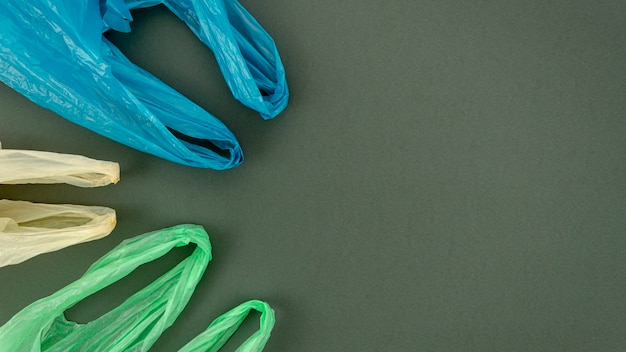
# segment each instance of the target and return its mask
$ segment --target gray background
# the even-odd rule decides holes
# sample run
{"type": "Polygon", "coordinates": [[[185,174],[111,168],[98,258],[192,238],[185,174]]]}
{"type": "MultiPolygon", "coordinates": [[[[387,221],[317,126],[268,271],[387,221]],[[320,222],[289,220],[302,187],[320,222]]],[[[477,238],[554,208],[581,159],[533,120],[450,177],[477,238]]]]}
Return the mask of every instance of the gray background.
{"type": "MultiPolygon", "coordinates": [[[[273,0],[242,2],[275,38],[287,70],[292,97],[288,108],[274,120],[266,122],[231,98],[212,55],[175,16],[162,7],[134,12],[133,33],[108,35],[129,57],[222,119],[240,139],[246,159],[242,167],[222,172],[180,166],[112,142],[42,109],[5,86],[0,86],[0,137],[5,148],[49,150],[120,162],[122,174],[120,184],[99,189],[82,189],[69,186],[0,186],[0,196],[11,199],[111,206],[118,211],[118,228],[107,238],[34,258],[22,264],[0,269],[0,325],[30,302],[53,292],[78,278],[90,264],[125,238],[180,223],[202,223],[211,234],[215,257],[184,313],[156,344],[153,351],[174,351],[205,328],[217,315],[252,297],[268,301],[277,311],[277,323],[266,350],[273,351],[623,351],[626,347],[626,181],[626,102],[626,4],[622,1],[328,1],[302,2],[273,0]]],[[[67,311],[69,318],[84,322],[101,315],[189,254],[189,248],[176,251],[67,311]]],[[[235,337],[240,342],[257,327],[256,314],[235,337]]]]}

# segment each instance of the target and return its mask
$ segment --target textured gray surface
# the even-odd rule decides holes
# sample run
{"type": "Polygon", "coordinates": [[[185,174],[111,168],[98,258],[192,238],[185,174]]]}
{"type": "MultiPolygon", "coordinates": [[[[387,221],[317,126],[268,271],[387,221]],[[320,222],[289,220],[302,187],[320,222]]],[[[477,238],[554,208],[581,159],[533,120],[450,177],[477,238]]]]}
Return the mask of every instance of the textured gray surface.
{"type": "MultiPolygon", "coordinates": [[[[67,186],[0,186],[1,197],[34,201],[106,205],[118,210],[118,227],[108,238],[34,258],[20,265],[0,269],[0,324],[31,302],[72,282],[95,260],[125,238],[185,221],[204,225],[211,234],[215,258],[186,310],[152,350],[172,352],[205,328],[215,316],[251,297],[266,300],[277,310],[277,323],[267,351],[622,351],[626,346],[626,215],[626,79],[626,7],[623,1],[469,1],[342,1],[295,2],[275,0],[243,3],[275,38],[287,70],[292,96],[288,109],[273,121],[265,121],[236,102],[227,91],[211,53],[164,7],[134,12],[133,33],[110,36],[129,57],[222,119],[240,139],[246,159],[240,168],[223,172],[183,167],[124,147],[81,128],[33,104],[4,85],[0,85],[0,138],[5,148],[32,149],[80,154],[121,163],[121,183],[99,189],[80,189],[67,186]]],[[[68,317],[84,322],[106,311],[189,253],[183,248],[68,311],[68,317]]],[[[238,338],[254,330],[256,322],[249,321],[238,338]]]]}

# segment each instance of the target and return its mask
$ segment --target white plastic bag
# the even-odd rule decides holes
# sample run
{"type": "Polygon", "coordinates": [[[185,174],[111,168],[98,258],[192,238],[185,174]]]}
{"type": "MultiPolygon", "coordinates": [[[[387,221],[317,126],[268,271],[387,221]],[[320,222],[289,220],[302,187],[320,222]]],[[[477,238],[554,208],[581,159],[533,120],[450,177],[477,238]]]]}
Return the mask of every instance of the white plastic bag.
{"type": "Polygon", "coordinates": [[[41,184],[60,183],[65,183],[81,187],[96,187],[116,183],[119,179],[119,165],[113,162],[97,160],[78,155],[63,154],[39,151],[22,150],[0,149],[0,184],[18,184],[37,183],[41,184]]]}
{"type": "Polygon", "coordinates": [[[112,232],[116,224],[116,215],[114,210],[106,207],[74,205],[33,203],[25,201],[15,201],[3,199],[0,203],[0,267],[20,263],[37,255],[58,250],[76,244],[94,240],[104,237],[112,232]]]}
{"type": "MultiPolygon", "coordinates": [[[[116,215],[114,210],[106,207],[58,204],[44,204],[0,199],[0,267],[19,263],[40,254],[53,251],[73,245],[101,238],[111,233],[116,224],[116,215]]],[[[95,160],[82,156],[38,151],[18,150],[0,150],[0,184],[51,183],[65,183],[82,187],[95,187],[115,183],[119,180],[119,164],[112,162],[95,160]]]]}

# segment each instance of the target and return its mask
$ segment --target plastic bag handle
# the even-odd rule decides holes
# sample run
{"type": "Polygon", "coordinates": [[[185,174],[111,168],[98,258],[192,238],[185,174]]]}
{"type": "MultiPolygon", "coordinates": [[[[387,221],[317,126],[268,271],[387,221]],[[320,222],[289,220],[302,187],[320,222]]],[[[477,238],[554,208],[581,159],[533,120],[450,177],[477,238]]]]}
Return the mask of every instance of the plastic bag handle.
{"type": "Polygon", "coordinates": [[[185,165],[222,170],[239,165],[243,160],[243,154],[236,138],[228,128],[215,117],[152,75],[133,64],[101,34],[109,29],[129,30],[130,8],[146,7],[164,3],[214,52],[220,68],[233,95],[245,105],[257,111],[266,119],[274,116],[285,108],[289,95],[286,83],[284,69],[273,40],[247,11],[235,0],[94,0],[75,2],[62,2],[46,0],[0,2],[0,28],[7,34],[0,36],[0,47],[7,49],[0,51],[0,80],[38,104],[47,108],[71,121],[102,135],[139,150],[185,165]],[[225,156],[206,145],[207,141],[229,154],[225,156]],[[48,61],[48,57],[58,57],[63,59],[48,61]]]}
{"type": "Polygon", "coordinates": [[[152,128],[144,133],[152,134],[152,136],[145,135],[140,138],[119,141],[141,150],[148,146],[152,149],[160,149],[160,155],[166,159],[176,162],[183,160],[185,164],[200,167],[209,167],[219,170],[228,169],[239,165],[243,160],[243,153],[237,139],[227,127],[217,118],[153,75],[132,62],[114,45],[103,37],[104,54],[103,58],[109,66],[114,80],[120,90],[129,92],[138,103],[127,107],[138,120],[145,120],[152,128]],[[208,141],[220,149],[228,152],[229,156],[223,156],[209,149],[189,142],[173,134],[172,130],[192,138],[208,141]],[[150,140],[164,140],[168,148],[163,148],[150,140]]]}
{"type": "Polygon", "coordinates": [[[209,1],[187,0],[131,0],[124,4],[130,9],[151,7],[162,3],[181,19],[200,40],[212,50],[229,88],[236,99],[248,107],[258,112],[265,119],[273,118],[286,108],[289,95],[286,80],[285,71],[276,46],[272,38],[246,9],[237,0],[213,0],[209,1]]]}
{"type": "Polygon", "coordinates": [[[107,351],[147,351],[166,328],[170,326],[185,306],[211,258],[211,248],[207,233],[199,225],[180,225],[174,227],[145,234],[125,241],[94,263],[81,278],[49,296],[33,303],[18,313],[0,329],[0,346],[7,351],[65,351],[71,348],[94,351],[93,341],[84,339],[88,336],[103,335],[97,342],[105,346],[107,351]],[[191,255],[165,274],[132,296],[118,307],[93,321],[86,324],[79,324],[65,320],[63,312],[88,296],[126,276],[139,266],[163,256],[172,248],[183,246],[194,242],[197,246],[191,255]]]}
{"type": "Polygon", "coordinates": [[[116,224],[116,214],[114,210],[106,207],[60,204],[46,204],[0,199],[0,267],[21,263],[37,255],[58,250],[76,244],[99,239],[110,234],[116,224]]]}
{"type": "Polygon", "coordinates": [[[214,320],[206,330],[200,334],[179,350],[179,352],[207,352],[218,351],[228,340],[235,332],[251,310],[256,310],[261,313],[259,330],[247,339],[237,350],[239,352],[251,352],[262,351],[269,337],[275,322],[274,312],[268,304],[264,302],[256,300],[251,300],[236,307],[214,320]]]}
{"type": "Polygon", "coordinates": [[[97,187],[119,182],[120,166],[114,162],[98,160],[79,155],[57,153],[41,151],[28,150],[0,149],[0,184],[21,184],[36,183],[41,184],[64,183],[80,187],[97,187]]]}
{"type": "MultiPolygon", "coordinates": [[[[132,351],[137,352],[148,351],[165,329],[171,326],[189,300],[211,257],[211,247],[208,236],[202,227],[197,225],[181,225],[145,234],[125,241],[94,263],[81,278],[48,297],[41,299],[26,307],[0,328],[0,345],[3,350],[14,352],[93,351],[132,351]],[[160,257],[175,247],[183,246],[194,242],[197,246],[192,254],[172,269],[109,312],[86,324],[79,324],[66,319],[63,312],[86,297],[124,277],[139,266],[160,257]]],[[[255,300],[240,305],[214,320],[206,330],[181,348],[180,352],[199,351],[216,351],[221,348],[237,329],[252,309],[261,312],[260,329],[245,341],[237,351],[244,352],[261,351],[270,336],[275,320],[273,311],[267,303],[255,300]]]]}

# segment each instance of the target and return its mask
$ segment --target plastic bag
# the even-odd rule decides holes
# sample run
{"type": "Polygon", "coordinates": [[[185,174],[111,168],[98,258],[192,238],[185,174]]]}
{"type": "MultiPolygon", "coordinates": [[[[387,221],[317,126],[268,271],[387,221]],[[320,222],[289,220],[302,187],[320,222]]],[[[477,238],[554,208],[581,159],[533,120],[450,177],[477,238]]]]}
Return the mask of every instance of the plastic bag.
{"type": "MultiPolygon", "coordinates": [[[[211,246],[206,232],[199,225],[179,225],[126,240],[93,264],[81,278],[55,293],[31,304],[19,312],[0,329],[0,345],[4,350],[13,352],[30,351],[148,351],[165,329],[172,325],[187,303],[211,259],[211,246]],[[152,283],[136,293],[115,309],[86,324],[80,324],[66,320],[63,312],[88,296],[126,276],[139,266],[163,256],[172,248],[188,245],[190,242],[197,245],[192,254],[152,283]]],[[[274,311],[264,302],[250,300],[216,319],[207,330],[184,346],[180,351],[217,351],[235,331],[252,308],[261,312],[260,329],[244,342],[237,351],[261,351],[266,343],[274,324],[274,311]]]]}
{"type": "MultiPolygon", "coordinates": [[[[116,224],[116,215],[114,210],[108,207],[58,204],[45,204],[8,200],[0,200],[0,267],[20,263],[39,254],[55,251],[68,246],[102,238],[111,233],[116,224]]],[[[119,180],[119,167],[117,163],[92,159],[83,156],[37,151],[0,149],[0,184],[49,183],[65,183],[82,187],[95,187],[115,183],[119,180]]]]}
{"type": "Polygon", "coordinates": [[[198,167],[225,169],[236,166],[244,160],[238,141],[229,129],[215,117],[149,73],[130,62],[102,33],[110,29],[130,31],[131,9],[154,6],[162,3],[186,23],[196,36],[213,51],[225,79],[233,95],[245,105],[257,111],[266,119],[274,117],[285,108],[289,96],[283,66],[273,40],[250,14],[235,0],[86,0],[82,1],[22,0],[4,0],[0,4],[0,80],[33,101],[80,125],[121,143],[175,162],[198,167]],[[208,147],[207,142],[230,155],[224,156],[208,147]]]}
{"type": "Polygon", "coordinates": [[[64,183],[81,187],[96,187],[119,182],[119,165],[113,162],[91,159],[83,156],[39,151],[22,150],[0,149],[0,184],[22,184],[35,183],[39,184],[56,183],[64,183]]]}
{"type": "Polygon", "coordinates": [[[112,232],[116,224],[116,215],[114,210],[106,207],[57,204],[45,204],[1,199],[0,204],[0,267],[20,263],[37,255],[58,250],[73,245],[103,238],[112,232]]]}

